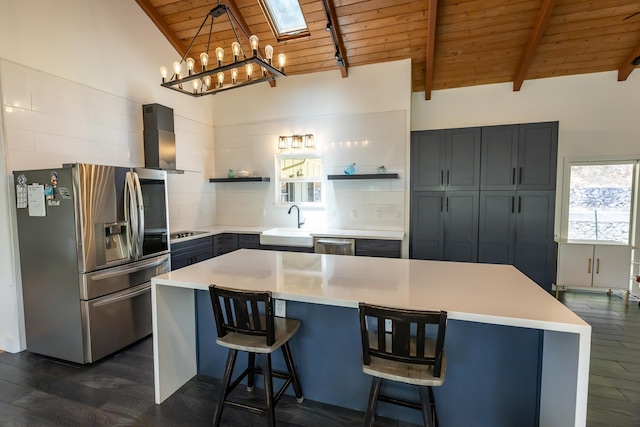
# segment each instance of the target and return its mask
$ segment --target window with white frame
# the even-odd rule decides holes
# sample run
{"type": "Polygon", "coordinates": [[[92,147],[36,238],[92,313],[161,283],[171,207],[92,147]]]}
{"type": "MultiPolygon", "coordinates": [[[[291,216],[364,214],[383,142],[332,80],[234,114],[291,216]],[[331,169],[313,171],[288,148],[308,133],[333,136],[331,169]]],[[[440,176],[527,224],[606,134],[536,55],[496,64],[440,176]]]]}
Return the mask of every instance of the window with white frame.
{"type": "Polygon", "coordinates": [[[295,154],[297,155],[282,155],[276,156],[276,170],[278,174],[278,182],[276,186],[276,197],[277,203],[284,204],[310,204],[319,205],[323,203],[323,191],[322,158],[315,155],[295,154]]]}
{"type": "Polygon", "coordinates": [[[639,161],[631,161],[607,162],[574,162],[569,165],[568,206],[565,219],[567,238],[573,240],[608,241],[630,244],[632,237],[631,233],[635,212],[633,208],[634,200],[637,200],[636,169],[639,161]]]}

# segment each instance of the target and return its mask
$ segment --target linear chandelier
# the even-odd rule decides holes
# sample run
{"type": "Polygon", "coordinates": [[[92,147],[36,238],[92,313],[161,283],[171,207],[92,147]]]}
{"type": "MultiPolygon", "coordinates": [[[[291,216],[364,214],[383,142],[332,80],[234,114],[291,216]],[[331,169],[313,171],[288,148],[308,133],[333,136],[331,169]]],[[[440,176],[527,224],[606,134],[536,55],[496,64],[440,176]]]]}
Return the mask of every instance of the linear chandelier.
{"type": "Polygon", "coordinates": [[[161,66],[162,86],[196,97],[213,94],[232,89],[262,82],[270,81],[285,76],[284,69],[286,58],[284,52],[278,55],[279,69],[272,66],[273,48],[270,44],[265,47],[265,58],[261,55],[258,44],[258,37],[254,35],[249,36],[228,7],[219,3],[207,14],[181,60],[173,63],[173,75],[168,79],[168,67],[161,66]],[[225,65],[224,50],[221,46],[215,49],[216,66],[209,68],[209,52],[214,20],[224,15],[227,17],[236,39],[231,45],[233,60],[225,65]],[[206,51],[200,54],[200,62],[201,70],[198,74],[195,69],[195,61],[188,56],[196,39],[207,22],[211,18],[206,51]],[[251,56],[246,56],[240,35],[244,35],[245,44],[251,51],[251,56]],[[239,79],[239,70],[244,67],[244,79],[239,79]],[[183,64],[186,64],[186,73],[184,73],[183,64]],[[238,27],[242,32],[239,36],[238,27]]]}

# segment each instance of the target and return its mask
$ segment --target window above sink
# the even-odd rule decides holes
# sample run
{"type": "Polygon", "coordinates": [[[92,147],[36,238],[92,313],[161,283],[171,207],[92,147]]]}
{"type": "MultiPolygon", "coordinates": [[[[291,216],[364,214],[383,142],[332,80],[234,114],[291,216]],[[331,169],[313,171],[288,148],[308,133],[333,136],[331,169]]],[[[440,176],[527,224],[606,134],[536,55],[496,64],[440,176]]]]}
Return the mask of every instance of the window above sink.
{"type": "Polygon", "coordinates": [[[323,183],[323,158],[315,154],[302,154],[285,154],[276,156],[277,185],[275,186],[276,190],[276,203],[288,205],[291,204],[298,204],[316,206],[320,206],[324,204],[323,183]]]}

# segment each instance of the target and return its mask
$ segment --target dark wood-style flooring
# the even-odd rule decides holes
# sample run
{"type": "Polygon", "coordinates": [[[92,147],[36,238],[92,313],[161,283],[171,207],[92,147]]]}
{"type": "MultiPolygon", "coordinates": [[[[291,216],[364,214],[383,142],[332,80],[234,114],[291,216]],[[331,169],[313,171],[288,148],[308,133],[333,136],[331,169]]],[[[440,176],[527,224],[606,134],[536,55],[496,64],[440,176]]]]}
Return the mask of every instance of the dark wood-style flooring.
{"type": "MultiPolygon", "coordinates": [[[[90,365],[79,365],[33,354],[26,351],[16,354],[6,353],[0,354],[0,426],[66,426],[96,427],[107,426],[210,427],[216,399],[219,393],[219,380],[204,376],[197,376],[159,406],[154,403],[152,340],[148,338],[117,354],[90,365]]],[[[363,413],[307,400],[299,405],[293,397],[284,395],[276,407],[277,425],[283,427],[326,427],[357,426],[362,424],[363,413]]],[[[222,425],[236,427],[265,425],[264,417],[226,406],[223,413],[222,425]]],[[[238,399],[262,403],[262,389],[255,388],[252,396],[241,386],[233,393],[238,399]]],[[[409,427],[409,424],[378,417],[375,426],[409,427]]]]}
{"type": "Polygon", "coordinates": [[[568,291],[560,293],[560,299],[573,311],[592,326],[592,340],[588,404],[587,427],[640,427],[640,308],[637,302],[631,301],[627,307],[622,297],[618,295],[609,296],[605,293],[568,291]]]}
{"type": "MultiPolygon", "coordinates": [[[[219,391],[219,381],[205,376],[197,376],[161,405],[154,405],[152,345],[151,339],[147,338],[117,354],[91,365],[78,365],[26,352],[0,354],[0,427],[15,426],[210,426],[216,398],[219,391]]],[[[592,325],[593,331],[587,427],[625,427],[640,426],[640,308],[635,301],[626,307],[622,298],[599,293],[569,291],[560,293],[561,301],[592,325]]],[[[284,396],[276,409],[278,425],[284,427],[333,427],[362,425],[362,413],[306,400],[298,405],[291,396],[284,396]]],[[[262,417],[226,407],[222,425],[235,427],[264,425],[262,417]]],[[[376,426],[408,426],[408,424],[378,417],[376,426]]],[[[258,399],[239,388],[237,392],[249,400],[258,399]]]]}

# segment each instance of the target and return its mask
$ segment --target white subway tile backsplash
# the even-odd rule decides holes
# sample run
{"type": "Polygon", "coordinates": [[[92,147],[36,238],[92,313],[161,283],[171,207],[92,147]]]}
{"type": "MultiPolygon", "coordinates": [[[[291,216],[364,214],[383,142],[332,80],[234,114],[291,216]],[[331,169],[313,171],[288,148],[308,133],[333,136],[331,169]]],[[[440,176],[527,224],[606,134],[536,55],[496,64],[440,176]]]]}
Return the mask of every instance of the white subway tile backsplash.
{"type": "Polygon", "coordinates": [[[8,150],[13,150],[31,152],[35,151],[35,136],[34,132],[20,129],[10,128],[5,128],[6,135],[6,139],[8,150]]]}
{"type": "Polygon", "coordinates": [[[28,88],[12,84],[8,84],[3,87],[3,104],[10,107],[14,107],[28,110],[32,109],[31,92],[28,88]]]}
{"type": "MultiPolygon", "coordinates": [[[[142,107],[140,103],[0,59],[0,80],[5,124],[8,170],[18,170],[61,167],[63,163],[81,162],[122,166],[144,166],[142,107]]],[[[204,171],[204,173],[169,174],[169,208],[170,228],[174,230],[214,225],[216,221],[215,185],[208,183],[209,175],[215,171],[213,145],[213,127],[176,115],[177,164],[204,171]]]]}
{"type": "Polygon", "coordinates": [[[276,167],[274,157],[278,153],[277,146],[278,136],[300,133],[313,133],[318,147],[316,154],[323,156],[324,174],[342,174],[346,165],[355,162],[357,173],[375,173],[378,166],[385,165],[389,171],[399,173],[403,179],[389,180],[371,180],[325,181],[324,194],[325,208],[314,209],[309,217],[313,223],[344,228],[404,230],[405,182],[407,134],[405,110],[378,113],[343,116],[306,117],[277,120],[266,123],[256,123],[219,127],[215,128],[215,164],[218,177],[226,176],[227,169],[260,170],[263,176],[270,176],[273,182],[269,184],[216,184],[218,223],[224,224],[282,226],[291,226],[291,222],[286,213],[287,207],[274,204],[276,167]],[[351,217],[351,211],[357,211],[356,219],[351,217]]]}
{"type": "Polygon", "coordinates": [[[61,136],[42,133],[35,133],[35,151],[43,153],[52,153],[63,154],[71,156],[75,156],[80,159],[93,158],[99,157],[99,148],[95,145],[77,138],[72,138],[61,136]]]}
{"type": "Polygon", "coordinates": [[[71,119],[63,118],[24,109],[9,107],[5,107],[5,126],[26,130],[30,130],[35,132],[63,136],[74,137],[78,137],[78,130],[77,121],[71,119]]]}

